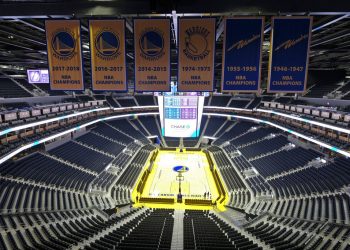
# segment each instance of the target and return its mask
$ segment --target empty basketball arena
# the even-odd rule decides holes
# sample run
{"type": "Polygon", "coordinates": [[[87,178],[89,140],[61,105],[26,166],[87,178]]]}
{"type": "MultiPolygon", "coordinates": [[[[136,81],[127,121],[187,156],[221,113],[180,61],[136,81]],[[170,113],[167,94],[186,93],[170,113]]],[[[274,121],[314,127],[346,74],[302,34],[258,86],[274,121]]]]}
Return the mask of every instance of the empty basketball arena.
{"type": "Polygon", "coordinates": [[[298,1],[152,0],[41,0],[35,1],[3,0],[0,4],[0,250],[115,250],[119,249],[184,250],[250,250],[265,249],[350,250],[350,2],[341,0],[298,1]]]}

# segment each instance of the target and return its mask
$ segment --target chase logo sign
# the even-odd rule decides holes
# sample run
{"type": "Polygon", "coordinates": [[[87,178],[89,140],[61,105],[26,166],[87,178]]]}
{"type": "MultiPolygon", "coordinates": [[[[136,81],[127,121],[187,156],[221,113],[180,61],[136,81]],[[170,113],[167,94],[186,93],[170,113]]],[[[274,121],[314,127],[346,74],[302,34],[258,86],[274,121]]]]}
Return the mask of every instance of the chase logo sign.
{"type": "Polygon", "coordinates": [[[119,38],[114,32],[105,30],[101,30],[97,35],[95,41],[95,46],[97,54],[98,57],[104,60],[112,60],[116,58],[121,54],[119,50],[120,46],[120,42],[119,38]]]}
{"type": "Polygon", "coordinates": [[[70,29],[60,29],[53,33],[51,41],[51,45],[53,49],[53,54],[57,59],[62,60],[68,60],[72,58],[75,54],[76,44],[76,39],[75,39],[73,34],[70,29]]]}
{"type": "Polygon", "coordinates": [[[140,49],[141,53],[140,54],[144,59],[152,61],[153,60],[157,60],[165,54],[164,49],[164,36],[163,32],[155,27],[151,27],[153,28],[148,28],[143,31],[140,37],[139,42],[140,49]]]}
{"type": "Polygon", "coordinates": [[[204,27],[196,26],[195,27],[191,27],[186,30],[185,33],[186,34],[185,41],[185,48],[183,51],[187,58],[192,59],[190,60],[197,61],[202,60],[209,55],[210,51],[208,48],[208,36],[210,33],[210,31],[204,27]]]}
{"type": "Polygon", "coordinates": [[[171,125],[171,128],[180,129],[189,129],[190,127],[190,125],[171,125]]]}

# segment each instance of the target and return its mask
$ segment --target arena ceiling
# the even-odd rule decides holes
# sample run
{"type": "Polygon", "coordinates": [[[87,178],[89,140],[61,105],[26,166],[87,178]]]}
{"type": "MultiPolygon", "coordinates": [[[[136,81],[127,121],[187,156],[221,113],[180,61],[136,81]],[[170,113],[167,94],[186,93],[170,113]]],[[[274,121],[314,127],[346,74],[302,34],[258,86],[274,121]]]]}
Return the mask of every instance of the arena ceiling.
{"type": "Polygon", "coordinates": [[[175,80],[177,65],[176,26],[176,18],[180,16],[213,16],[217,18],[216,51],[215,65],[216,69],[215,78],[219,86],[221,75],[223,17],[227,16],[242,15],[265,15],[265,34],[263,50],[263,80],[267,75],[268,53],[270,41],[270,24],[271,16],[278,15],[310,15],[314,17],[310,55],[310,69],[323,69],[327,70],[344,69],[350,74],[350,0],[334,0],[330,1],[326,0],[283,1],[279,0],[268,1],[254,0],[234,1],[214,0],[150,0],[146,1],[136,0],[81,0],[19,1],[0,1],[0,69],[3,73],[17,77],[23,76],[27,68],[47,68],[46,44],[44,24],[45,19],[59,18],[72,19],[77,18],[81,19],[84,62],[87,82],[89,80],[90,55],[89,51],[88,24],[89,18],[110,17],[125,18],[127,25],[127,60],[129,79],[133,79],[133,17],[167,17],[172,19],[172,76],[175,80]]]}

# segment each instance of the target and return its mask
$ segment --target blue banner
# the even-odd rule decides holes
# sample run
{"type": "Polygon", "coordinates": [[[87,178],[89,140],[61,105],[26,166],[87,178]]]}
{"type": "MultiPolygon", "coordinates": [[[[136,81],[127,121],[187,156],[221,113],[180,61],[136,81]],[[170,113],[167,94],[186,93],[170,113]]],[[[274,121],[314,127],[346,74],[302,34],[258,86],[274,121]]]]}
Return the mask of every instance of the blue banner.
{"type": "Polygon", "coordinates": [[[307,76],[308,68],[308,58],[310,41],[311,37],[312,21],[312,17],[274,17],[272,20],[272,29],[270,49],[268,87],[268,92],[286,92],[284,93],[293,92],[291,93],[304,92],[306,89],[307,76]]]}
{"type": "Polygon", "coordinates": [[[258,92],[260,84],[261,62],[261,50],[263,39],[263,33],[264,21],[263,17],[244,17],[242,18],[230,18],[225,20],[225,25],[224,48],[222,70],[222,79],[221,86],[223,92],[233,91],[234,92],[258,92]]]}

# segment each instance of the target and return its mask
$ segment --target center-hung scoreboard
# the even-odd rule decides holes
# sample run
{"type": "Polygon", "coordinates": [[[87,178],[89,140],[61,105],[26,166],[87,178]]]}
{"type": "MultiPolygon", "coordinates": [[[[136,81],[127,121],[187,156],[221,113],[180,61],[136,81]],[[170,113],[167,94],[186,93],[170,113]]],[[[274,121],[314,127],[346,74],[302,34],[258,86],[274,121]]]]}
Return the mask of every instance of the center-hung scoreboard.
{"type": "Polygon", "coordinates": [[[197,92],[177,92],[175,87],[173,84],[171,92],[157,93],[158,97],[158,101],[162,136],[171,137],[198,137],[200,134],[201,121],[204,105],[204,99],[206,94],[197,92]]]}

